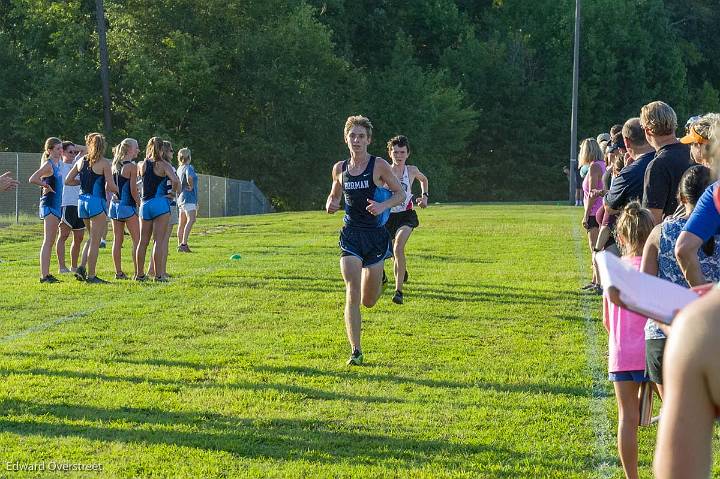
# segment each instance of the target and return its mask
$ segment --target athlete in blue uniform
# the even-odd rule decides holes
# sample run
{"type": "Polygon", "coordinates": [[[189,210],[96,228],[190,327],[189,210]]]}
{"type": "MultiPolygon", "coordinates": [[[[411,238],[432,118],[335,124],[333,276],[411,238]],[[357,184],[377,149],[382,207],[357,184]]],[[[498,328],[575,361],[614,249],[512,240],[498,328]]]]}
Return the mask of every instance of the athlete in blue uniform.
{"type": "Polygon", "coordinates": [[[118,187],[119,193],[111,199],[109,216],[112,220],[114,238],[112,252],[116,279],[129,279],[123,271],[121,254],[125,228],[126,226],[132,240],[131,256],[134,264],[136,259],[135,253],[140,238],[138,211],[139,195],[137,187],[137,168],[133,160],[138,156],[139,148],[137,140],[130,138],[125,138],[115,149],[112,167],[113,177],[118,187]]]}
{"type": "Polygon", "coordinates": [[[61,216],[61,207],[63,180],[60,167],[62,152],[62,141],[54,137],[46,139],[40,168],[31,175],[29,182],[42,188],[39,212],[44,224],[44,238],[40,252],[40,270],[41,276],[40,283],[53,283],[60,281],[49,273],[50,259],[52,247],[55,241],[61,216]]]}
{"type": "Polygon", "coordinates": [[[361,342],[361,323],[360,304],[369,308],[375,305],[381,293],[381,283],[384,259],[390,256],[391,247],[389,234],[384,227],[390,208],[401,203],[405,197],[402,187],[385,160],[368,154],[367,148],[372,138],[372,125],[368,119],[362,116],[352,116],[347,119],[344,130],[344,137],[350,151],[350,159],[334,164],[332,175],[333,181],[331,191],[326,202],[326,211],[331,214],[339,210],[341,197],[345,199],[345,215],[339,243],[341,251],[340,267],[346,286],[346,299],[344,313],[346,330],[352,353],[347,365],[360,365],[363,361],[361,342]],[[389,191],[381,186],[386,184],[389,191]]]}
{"type": "Polygon", "coordinates": [[[168,225],[170,213],[170,188],[166,180],[170,179],[172,189],[178,190],[179,186],[178,178],[168,163],[163,160],[163,140],[158,137],[152,137],[148,142],[146,149],[146,159],[138,164],[138,174],[142,179],[142,197],[140,211],[140,239],[136,252],[136,266],[135,279],[139,281],[145,281],[144,263],[146,252],[152,234],[154,240],[153,255],[156,281],[167,281],[166,274],[167,243],[163,241],[168,225]]]}
{"type": "MultiPolygon", "coordinates": [[[[162,241],[162,249],[164,256],[165,266],[167,262],[167,257],[169,250],[169,239],[172,233],[172,226],[178,223],[178,209],[176,199],[176,192],[171,179],[168,175],[164,187],[166,196],[170,201],[170,215],[164,235],[160,240],[162,241]]],[[[168,167],[177,175],[176,169],[172,166],[172,161],[174,150],[171,142],[167,141],[163,141],[162,150],[162,158],[165,163],[165,167],[168,167]]],[[[148,271],[148,276],[154,276],[163,280],[171,278],[167,272],[167,266],[164,267],[165,271],[161,276],[155,273],[154,254],[150,260],[148,271]]]]}
{"type": "Polygon", "coordinates": [[[106,145],[105,137],[99,133],[91,133],[86,138],[87,148],[87,155],[81,158],[75,163],[65,179],[65,184],[69,186],[80,185],[80,193],[78,203],[78,215],[84,222],[89,233],[89,237],[84,246],[80,265],[75,273],[76,278],[91,283],[108,283],[96,276],[95,271],[100,243],[105,231],[107,216],[106,190],[116,194],[118,190],[112,176],[111,164],[104,156],[106,145]]]}

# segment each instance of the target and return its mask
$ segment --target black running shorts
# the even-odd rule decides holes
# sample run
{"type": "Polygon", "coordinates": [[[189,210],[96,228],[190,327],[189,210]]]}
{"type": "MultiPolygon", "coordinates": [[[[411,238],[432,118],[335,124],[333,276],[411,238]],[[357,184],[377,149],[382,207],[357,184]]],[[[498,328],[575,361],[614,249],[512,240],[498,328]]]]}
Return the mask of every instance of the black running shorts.
{"type": "Polygon", "coordinates": [[[62,216],[61,221],[74,230],[84,229],[85,227],[84,221],[78,217],[78,207],[75,205],[62,206],[62,216]]]}
{"type": "Polygon", "coordinates": [[[340,232],[339,243],[341,251],[341,256],[355,256],[362,260],[362,267],[364,268],[383,261],[391,256],[391,248],[390,237],[387,231],[384,227],[370,229],[354,227],[344,226],[340,232]]]}
{"type": "Polygon", "coordinates": [[[403,226],[407,226],[413,229],[419,227],[419,221],[415,210],[412,209],[397,213],[391,213],[385,227],[388,231],[392,240],[394,239],[398,230],[403,226]]]}

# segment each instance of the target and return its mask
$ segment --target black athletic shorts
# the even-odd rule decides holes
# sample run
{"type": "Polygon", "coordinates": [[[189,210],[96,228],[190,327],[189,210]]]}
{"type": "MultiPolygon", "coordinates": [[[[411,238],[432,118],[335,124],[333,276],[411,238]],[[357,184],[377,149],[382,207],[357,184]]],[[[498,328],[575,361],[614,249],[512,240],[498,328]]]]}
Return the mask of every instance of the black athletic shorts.
{"type": "Polygon", "coordinates": [[[78,207],[75,205],[71,205],[67,206],[62,206],[62,216],[61,221],[74,230],[84,229],[85,227],[84,221],[78,217],[78,207]]]}
{"type": "Polygon", "coordinates": [[[419,221],[415,210],[412,209],[397,213],[391,213],[385,227],[389,232],[391,240],[393,241],[399,228],[403,226],[408,226],[414,229],[419,226],[419,221]]]}
{"type": "Polygon", "coordinates": [[[387,231],[384,227],[370,229],[344,226],[340,232],[339,243],[341,251],[341,256],[355,256],[362,260],[362,267],[364,268],[383,261],[391,256],[392,249],[389,235],[387,231]]]}
{"type": "Polygon", "coordinates": [[[652,382],[662,385],[663,383],[663,376],[662,372],[664,351],[666,342],[666,339],[648,339],[645,341],[646,347],[646,374],[652,382]]]}
{"type": "Polygon", "coordinates": [[[600,225],[598,224],[597,220],[594,215],[590,215],[590,216],[587,221],[587,226],[585,229],[588,231],[593,228],[599,228],[600,225]]]}

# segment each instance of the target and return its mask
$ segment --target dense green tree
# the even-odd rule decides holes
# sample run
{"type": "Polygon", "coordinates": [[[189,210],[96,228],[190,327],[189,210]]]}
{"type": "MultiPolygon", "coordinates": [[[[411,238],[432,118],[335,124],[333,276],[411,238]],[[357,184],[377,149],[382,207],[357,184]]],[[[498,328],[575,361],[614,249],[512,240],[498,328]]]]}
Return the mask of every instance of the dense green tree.
{"type": "MultiPolygon", "coordinates": [[[[410,136],[414,160],[431,178],[434,199],[457,200],[563,198],[568,190],[560,169],[568,156],[574,2],[570,0],[368,0],[251,0],[239,2],[212,0],[105,0],[109,42],[113,129],[111,143],[131,135],[143,143],[154,134],[194,150],[194,159],[201,172],[255,180],[280,208],[318,208],[325,202],[331,165],[348,154],[341,135],[346,116],[362,112],[372,119],[376,128],[371,152],[385,157],[385,140],[398,133],[410,136]]],[[[638,113],[644,103],[661,98],[676,107],[681,124],[688,115],[720,109],[720,39],[713,33],[720,14],[712,0],[587,0],[583,2],[579,131],[582,137],[594,135],[638,113]]],[[[45,137],[55,134],[78,141],[85,133],[102,128],[102,113],[94,0],[0,0],[0,149],[37,151],[45,137]]]]}

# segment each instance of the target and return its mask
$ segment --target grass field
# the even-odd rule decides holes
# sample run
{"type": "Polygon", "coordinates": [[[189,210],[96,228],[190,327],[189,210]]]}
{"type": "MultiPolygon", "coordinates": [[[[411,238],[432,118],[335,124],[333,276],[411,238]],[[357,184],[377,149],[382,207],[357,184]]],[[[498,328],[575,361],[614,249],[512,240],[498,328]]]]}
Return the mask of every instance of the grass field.
{"type": "MultiPolygon", "coordinates": [[[[170,253],[168,269],[174,280],[166,285],[117,282],[104,286],[82,284],[64,275],[61,285],[39,285],[37,258],[41,225],[0,228],[0,477],[38,477],[38,472],[7,472],[16,465],[99,464],[103,472],[65,472],[62,477],[579,477],[621,477],[614,446],[615,408],[605,370],[606,339],[599,317],[599,296],[583,296],[577,289],[586,279],[586,246],[579,230],[579,209],[545,205],[447,206],[432,207],[420,213],[421,225],[409,242],[409,278],[403,307],[392,304],[390,287],[373,310],[364,310],[363,337],[366,366],[351,369],[343,365],[349,354],[342,321],[344,288],[339,274],[337,236],[342,217],[315,212],[200,220],[191,243],[194,254],[170,253]],[[234,252],[243,256],[238,262],[228,259],[234,252]]],[[[655,427],[641,430],[641,466],[643,477],[649,477],[655,427]]],[[[110,249],[100,252],[98,276],[111,278],[110,249]]],[[[125,251],[126,272],[131,270],[130,255],[125,251]]]]}

